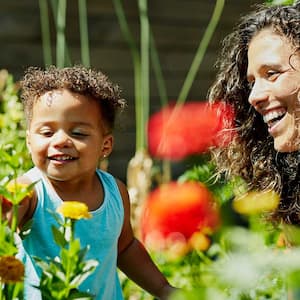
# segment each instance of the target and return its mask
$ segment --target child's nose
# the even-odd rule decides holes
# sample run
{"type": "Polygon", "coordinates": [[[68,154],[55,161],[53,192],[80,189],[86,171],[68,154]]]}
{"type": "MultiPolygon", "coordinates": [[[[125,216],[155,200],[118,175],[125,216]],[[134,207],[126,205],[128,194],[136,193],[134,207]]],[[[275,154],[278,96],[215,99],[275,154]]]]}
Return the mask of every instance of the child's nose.
{"type": "Polygon", "coordinates": [[[58,130],[53,136],[52,143],[54,147],[66,147],[72,145],[72,141],[69,135],[63,130],[58,130]]]}

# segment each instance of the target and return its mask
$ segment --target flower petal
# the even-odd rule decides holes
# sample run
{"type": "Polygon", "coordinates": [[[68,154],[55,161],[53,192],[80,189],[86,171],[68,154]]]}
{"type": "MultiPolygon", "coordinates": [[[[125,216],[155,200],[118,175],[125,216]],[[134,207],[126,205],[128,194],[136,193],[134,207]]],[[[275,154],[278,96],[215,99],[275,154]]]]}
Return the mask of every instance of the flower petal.
{"type": "Polygon", "coordinates": [[[233,114],[233,110],[224,103],[215,103],[211,105],[206,102],[192,102],[192,101],[180,106],[168,106],[150,117],[148,125],[148,137],[149,151],[151,155],[161,158],[177,160],[181,159],[189,155],[201,153],[208,151],[209,147],[214,146],[223,146],[231,140],[232,136],[232,131],[223,129],[232,126],[233,114]]]}
{"type": "Polygon", "coordinates": [[[149,196],[144,207],[141,220],[142,238],[145,242],[148,236],[152,237],[153,244],[153,236],[159,236],[164,239],[169,239],[170,236],[174,237],[179,236],[183,237],[187,240],[191,237],[193,233],[209,228],[213,230],[219,225],[219,213],[212,195],[205,185],[198,182],[187,182],[183,183],[171,182],[160,187],[152,192],[149,196]]]}
{"type": "Polygon", "coordinates": [[[77,220],[85,218],[86,219],[91,218],[91,214],[88,212],[88,208],[86,204],[81,202],[75,201],[64,201],[60,207],[58,207],[57,212],[61,213],[65,218],[68,218],[77,220]]]}

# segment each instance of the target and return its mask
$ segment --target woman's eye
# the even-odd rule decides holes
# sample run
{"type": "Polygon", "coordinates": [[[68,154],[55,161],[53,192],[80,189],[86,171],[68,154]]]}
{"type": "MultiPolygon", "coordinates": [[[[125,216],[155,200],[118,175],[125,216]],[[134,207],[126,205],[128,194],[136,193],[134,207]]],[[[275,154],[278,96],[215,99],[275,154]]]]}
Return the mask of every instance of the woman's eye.
{"type": "Polygon", "coordinates": [[[255,83],[255,81],[250,81],[252,82],[248,82],[248,87],[251,91],[255,83]]]}
{"type": "Polygon", "coordinates": [[[279,72],[274,70],[271,70],[267,71],[266,75],[268,79],[273,80],[277,78],[277,76],[281,73],[279,72]]]}

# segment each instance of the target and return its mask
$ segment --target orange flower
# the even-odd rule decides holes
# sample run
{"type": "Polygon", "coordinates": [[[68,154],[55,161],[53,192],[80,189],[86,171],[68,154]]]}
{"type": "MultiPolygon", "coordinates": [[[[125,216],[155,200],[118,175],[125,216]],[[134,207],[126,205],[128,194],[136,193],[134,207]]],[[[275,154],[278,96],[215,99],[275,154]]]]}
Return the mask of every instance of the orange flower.
{"type": "Polygon", "coordinates": [[[176,235],[182,237],[187,241],[196,232],[209,229],[215,230],[219,223],[219,214],[211,192],[207,189],[205,185],[198,182],[188,182],[182,183],[172,182],[162,186],[150,193],[142,213],[141,224],[142,239],[145,241],[150,238],[152,244],[155,244],[154,238],[158,236],[161,241],[171,240],[170,239],[176,240],[176,235]]]}
{"type": "Polygon", "coordinates": [[[151,116],[148,125],[148,137],[149,151],[151,155],[161,158],[177,160],[181,159],[189,155],[206,152],[212,146],[223,146],[230,142],[232,138],[232,131],[224,129],[231,129],[233,120],[233,109],[224,103],[216,103],[211,105],[206,102],[189,102],[178,107],[174,106],[168,106],[159,112],[151,116]]]}
{"type": "Polygon", "coordinates": [[[91,214],[88,212],[88,208],[87,205],[81,202],[75,201],[64,201],[60,207],[58,207],[57,212],[61,213],[64,217],[72,219],[77,220],[85,218],[86,219],[91,218],[91,214]]]}
{"type": "Polygon", "coordinates": [[[25,271],[23,263],[19,260],[13,256],[4,256],[0,257],[0,281],[3,283],[13,283],[22,282],[24,277],[24,271],[25,271]]]}

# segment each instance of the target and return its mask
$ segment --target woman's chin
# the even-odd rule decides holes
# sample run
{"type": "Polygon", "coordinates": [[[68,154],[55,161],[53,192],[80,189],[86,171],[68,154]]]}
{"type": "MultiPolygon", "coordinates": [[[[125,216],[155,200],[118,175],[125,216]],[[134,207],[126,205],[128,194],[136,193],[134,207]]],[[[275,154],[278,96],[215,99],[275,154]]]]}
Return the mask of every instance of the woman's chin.
{"type": "Polygon", "coordinates": [[[284,153],[286,152],[287,153],[294,152],[300,150],[300,142],[299,138],[296,138],[296,139],[292,141],[290,140],[285,142],[283,141],[276,141],[276,138],[274,141],[274,147],[276,151],[284,153]]]}

